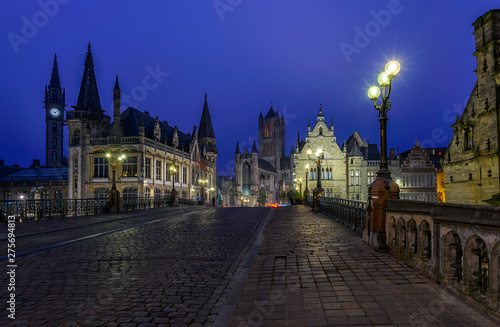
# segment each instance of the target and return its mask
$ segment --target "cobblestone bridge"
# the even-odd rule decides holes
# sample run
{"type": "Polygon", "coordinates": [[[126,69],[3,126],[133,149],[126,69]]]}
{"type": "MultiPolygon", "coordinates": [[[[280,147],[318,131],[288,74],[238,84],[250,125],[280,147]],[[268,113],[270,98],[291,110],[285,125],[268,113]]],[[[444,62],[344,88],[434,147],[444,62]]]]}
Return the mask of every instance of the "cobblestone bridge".
{"type": "MultiPolygon", "coordinates": [[[[37,326],[109,326],[132,327],[167,326],[476,326],[498,326],[498,321],[446,291],[437,284],[388,254],[375,252],[361,241],[359,236],[328,218],[301,206],[284,208],[230,208],[172,207],[82,218],[78,217],[15,224],[15,290],[8,290],[11,279],[7,272],[9,263],[6,256],[0,258],[4,271],[1,278],[0,294],[4,304],[0,325],[37,326]],[[10,305],[11,293],[15,295],[15,320],[8,318],[10,305]]],[[[5,256],[9,245],[7,225],[1,225],[0,246],[5,256]]]]}

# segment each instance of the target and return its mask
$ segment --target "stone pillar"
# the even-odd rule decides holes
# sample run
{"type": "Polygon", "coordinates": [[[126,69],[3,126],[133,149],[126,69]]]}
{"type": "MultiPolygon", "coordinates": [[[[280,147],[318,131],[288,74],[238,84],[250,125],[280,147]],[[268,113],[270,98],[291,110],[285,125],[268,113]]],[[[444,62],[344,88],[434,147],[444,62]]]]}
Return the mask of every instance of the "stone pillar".
{"type": "Polygon", "coordinates": [[[387,205],[387,199],[392,198],[399,199],[399,186],[390,178],[382,178],[378,179],[370,186],[369,193],[366,223],[365,229],[363,233],[363,240],[378,251],[387,251],[386,234],[386,217],[385,208],[387,205]]]}

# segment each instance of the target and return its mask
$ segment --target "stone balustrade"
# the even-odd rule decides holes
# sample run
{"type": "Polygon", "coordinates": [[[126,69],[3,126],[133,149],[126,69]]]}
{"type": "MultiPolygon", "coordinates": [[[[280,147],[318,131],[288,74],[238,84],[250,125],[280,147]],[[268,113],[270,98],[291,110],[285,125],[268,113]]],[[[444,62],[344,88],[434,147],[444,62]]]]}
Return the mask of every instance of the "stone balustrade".
{"type": "Polygon", "coordinates": [[[436,203],[402,200],[388,199],[386,209],[386,240],[389,252],[425,272],[446,287],[491,310],[498,311],[500,307],[500,269],[499,265],[500,257],[500,208],[485,206],[436,203]]]}

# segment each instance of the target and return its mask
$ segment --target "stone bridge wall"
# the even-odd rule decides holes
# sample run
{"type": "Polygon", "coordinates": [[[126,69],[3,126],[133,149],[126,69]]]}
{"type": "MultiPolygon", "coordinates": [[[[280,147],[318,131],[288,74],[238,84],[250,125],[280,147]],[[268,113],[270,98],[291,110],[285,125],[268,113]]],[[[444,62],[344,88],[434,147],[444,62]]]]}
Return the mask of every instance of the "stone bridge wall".
{"type": "Polygon", "coordinates": [[[388,199],[386,210],[386,239],[389,252],[431,275],[439,282],[449,288],[482,305],[495,311],[500,310],[500,270],[499,266],[500,256],[500,208],[495,207],[441,203],[430,203],[402,200],[388,199]]]}

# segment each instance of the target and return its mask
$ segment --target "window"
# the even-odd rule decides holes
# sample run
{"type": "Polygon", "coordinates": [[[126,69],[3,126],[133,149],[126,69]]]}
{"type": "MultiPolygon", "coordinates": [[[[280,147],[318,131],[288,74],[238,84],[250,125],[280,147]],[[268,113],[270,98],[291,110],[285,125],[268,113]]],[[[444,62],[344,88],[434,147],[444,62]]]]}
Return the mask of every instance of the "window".
{"type": "Polygon", "coordinates": [[[79,130],[75,130],[74,132],[73,130],[72,145],[79,145],[80,143],[80,132],[79,130]]]}
{"type": "Polygon", "coordinates": [[[162,166],[162,162],[158,160],[156,162],[156,171],[155,178],[159,180],[161,180],[161,174],[162,166]]]}
{"type": "Polygon", "coordinates": [[[43,190],[41,194],[41,198],[42,200],[46,200],[49,199],[49,191],[45,190],[43,190]]]}
{"type": "Polygon", "coordinates": [[[108,172],[109,166],[106,158],[102,157],[95,157],[94,160],[94,178],[107,178],[108,176],[108,172]]]}
{"type": "Polygon", "coordinates": [[[124,203],[135,201],[137,200],[138,194],[138,189],[135,187],[127,187],[122,190],[123,195],[123,199],[124,203]]]}
{"type": "Polygon", "coordinates": [[[52,133],[56,133],[58,132],[57,123],[53,123],[52,126],[52,133]]]}
{"type": "Polygon", "coordinates": [[[274,136],[274,124],[271,124],[269,127],[270,131],[269,136],[272,136],[270,137],[274,136]]]}
{"type": "Polygon", "coordinates": [[[465,150],[471,150],[472,148],[472,130],[470,127],[466,127],[464,132],[465,142],[465,150]]]}
{"type": "Polygon", "coordinates": [[[6,201],[10,201],[11,199],[11,193],[10,191],[6,191],[5,193],[4,191],[4,200],[6,201]]]}
{"type": "Polygon", "coordinates": [[[54,151],[52,153],[52,162],[57,162],[57,153],[58,152],[54,151]]]}
{"type": "Polygon", "coordinates": [[[250,195],[250,187],[251,169],[250,164],[247,162],[245,162],[242,167],[242,194],[248,195],[249,193],[250,195]]]}
{"type": "Polygon", "coordinates": [[[57,137],[53,137],[52,140],[52,147],[55,148],[57,147],[57,137]]]}
{"type": "Polygon", "coordinates": [[[124,161],[122,165],[122,177],[137,177],[137,166],[138,168],[137,161],[137,156],[130,156],[132,157],[127,157],[124,161]]]}
{"type": "Polygon", "coordinates": [[[174,167],[176,168],[175,177],[175,182],[178,183],[179,183],[180,169],[180,167],[178,166],[174,167]]]}
{"type": "Polygon", "coordinates": [[[310,168],[310,180],[313,180],[313,168],[310,168]]]}
{"type": "Polygon", "coordinates": [[[323,132],[322,127],[319,127],[319,135],[323,135],[323,132]]]}
{"type": "Polygon", "coordinates": [[[145,161],[145,178],[151,178],[151,158],[146,158],[145,161]]]}
{"type": "Polygon", "coordinates": [[[104,187],[99,187],[95,189],[94,190],[94,198],[99,199],[105,199],[107,195],[108,191],[108,189],[104,187]]]}
{"type": "Polygon", "coordinates": [[[169,188],[166,188],[165,190],[165,194],[166,196],[170,195],[171,191],[169,188]]]}
{"type": "Polygon", "coordinates": [[[264,137],[267,137],[265,138],[269,137],[269,125],[265,124],[265,128],[264,137]]]}
{"type": "Polygon", "coordinates": [[[185,167],[182,168],[183,173],[183,177],[182,179],[183,183],[187,184],[188,182],[187,168],[185,167]]]}
{"type": "Polygon", "coordinates": [[[355,171],[355,185],[360,185],[359,173],[360,173],[359,171],[355,171]]]}
{"type": "Polygon", "coordinates": [[[325,170],[326,169],[322,168],[321,175],[321,180],[322,180],[326,179],[324,177],[325,170]]]}
{"type": "Polygon", "coordinates": [[[154,197],[156,198],[160,198],[161,196],[161,189],[159,188],[155,188],[154,193],[154,197]]]}
{"type": "Polygon", "coordinates": [[[355,180],[354,179],[354,171],[350,171],[350,185],[354,185],[355,180]]]}
{"type": "Polygon", "coordinates": [[[375,174],[374,172],[368,172],[368,183],[369,185],[373,183],[375,174]]]}
{"type": "Polygon", "coordinates": [[[331,166],[328,170],[328,177],[327,178],[331,180],[332,178],[332,169],[331,166]]]}
{"type": "Polygon", "coordinates": [[[151,189],[149,187],[145,187],[144,192],[144,197],[150,197],[151,193],[151,189]]]}
{"type": "Polygon", "coordinates": [[[63,194],[62,190],[56,190],[54,193],[54,198],[57,199],[62,199],[63,195],[63,194]]]}

